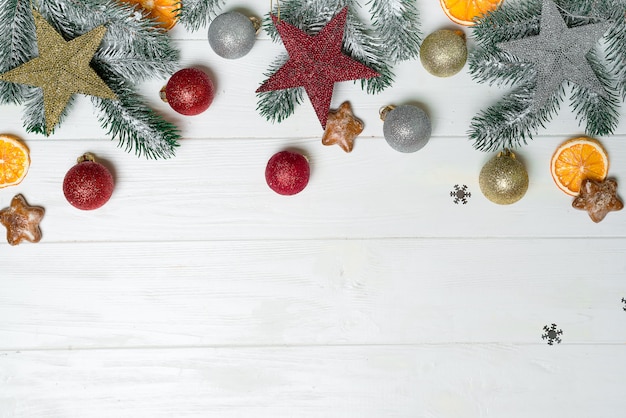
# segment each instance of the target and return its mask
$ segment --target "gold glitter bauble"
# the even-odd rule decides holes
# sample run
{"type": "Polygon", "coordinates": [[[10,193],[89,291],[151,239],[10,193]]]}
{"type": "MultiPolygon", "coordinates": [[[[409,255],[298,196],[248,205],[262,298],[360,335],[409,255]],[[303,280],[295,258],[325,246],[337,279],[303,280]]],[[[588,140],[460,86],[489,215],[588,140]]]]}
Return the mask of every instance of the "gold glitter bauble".
{"type": "Polygon", "coordinates": [[[423,42],[420,48],[420,59],[425,69],[430,73],[439,77],[449,77],[459,72],[464,66],[467,60],[468,53],[464,34],[460,31],[442,29],[431,33],[423,42]]]}
{"type": "Polygon", "coordinates": [[[512,152],[508,150],[504,150],[487,162],[482,169],[479,176],[479,181],[480,189],[487,199],[497,204],[505,205],[514,203],[521,199],[525,194],[528,188],[529,182],[528,174],[523,164],[518,160],[512,152]]]}

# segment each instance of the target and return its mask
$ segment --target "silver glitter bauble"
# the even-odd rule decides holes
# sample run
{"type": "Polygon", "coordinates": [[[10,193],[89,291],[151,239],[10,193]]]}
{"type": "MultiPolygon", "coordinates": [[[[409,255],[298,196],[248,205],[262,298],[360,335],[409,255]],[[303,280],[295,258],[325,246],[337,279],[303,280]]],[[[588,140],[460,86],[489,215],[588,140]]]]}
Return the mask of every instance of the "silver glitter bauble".
{"type": "Polygon", "coordinates": [[[426,145],[430,138],[431,134],[431,122],[429,117],[423,109],[413,105],[402,105],[396,107],[388,106],[381,111],[381,117],[384,121],[383,130],[384,136],[389,145],[397,151],[405,153],[410,153],[418,151],[426,145]]]}
{"type": "Polygon", "coordinates": [[[430,73],[439,77],[449,77],[459,72],[464,66],[467,60],[468,53],[465,38],[463,32],[443,29],[434,32],[425,38],[420,48],[420,59],[425,69],[430,73]]]}
{"type": "Polygon", "coordinates": [[[256,37],[256,29],[252,20],[248,17],[238,12],[231,11],[217,16],[211,23],[208,32],[208,40],[211,47],[215,53],[224,58],[229,59],[236,59],[245,56],[253,47],[256,37]]]}
{"type": "Polygon", "coordinates": [[[499,153],[485,164],[482,169],[479,176],[479,185],[481,190],[485,197],[494,203],[504,205],[515,203],[523,197],[528,189],[529,181],[528,174],[523,164],[518,160],[512,152],[507,149],[499,153]]]}

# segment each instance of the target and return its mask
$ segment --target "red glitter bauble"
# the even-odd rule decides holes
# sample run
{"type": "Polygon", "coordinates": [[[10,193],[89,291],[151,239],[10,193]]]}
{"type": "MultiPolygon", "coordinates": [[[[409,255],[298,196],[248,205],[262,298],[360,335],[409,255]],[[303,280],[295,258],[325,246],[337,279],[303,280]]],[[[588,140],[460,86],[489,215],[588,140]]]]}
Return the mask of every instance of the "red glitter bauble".
{"type": "Polygon", "coordinates": [[[283,195],[293,195],[299,193],[307,186],[310,175],[310,169],[308,161],[304,156],[298,153],[289,151],[282,151],[272,156],[268,162],[265,173],[266,180],[269,187],[277,193],[283,195]]]}
{"type": "Polygon", "coordinates": [[[113,176],[107,168],[98,162],[95,162],[92,154],[86,154],[78,159],[78,163],[69,170],[65,176],[63,183],[63,192],[68,202],[75,207],[82,210],[94,210],[104,205],[110,198],[113,192],[114,186],[113,176]]]}
{"type": "Polygon", "coordinates": [[[172,109],[181,114],[188,116],[198,115],[208,109],[214,98],[214,84],[207,74],[200,70],[195,68],[187,68],[178,71],[172,75],[165,88],[165,95],[164,99],[168,102],[172,109]]]}

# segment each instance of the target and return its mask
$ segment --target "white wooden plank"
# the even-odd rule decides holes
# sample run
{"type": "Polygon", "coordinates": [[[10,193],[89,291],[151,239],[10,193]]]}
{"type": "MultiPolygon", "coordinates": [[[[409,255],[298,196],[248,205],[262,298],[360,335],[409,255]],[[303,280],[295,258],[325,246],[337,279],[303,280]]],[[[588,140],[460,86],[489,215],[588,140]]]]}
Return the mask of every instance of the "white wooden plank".
{"type": "Polygon", "coordinates": [[[498,345],[441,346],[422,346],[251,348],[199,348],[195,349],[23,352],[7,352],[0,354],[0,418],[36,417],[40,418],[231,417],[298,417],[377,418],[381,417],[480,418],[570,417],[575,418],[619,416],[626,405],[624,376],[626,372],[626,346],[538,347],[498,345]]]}
{"type": "Polygon", "coordinates": [[[626,297],[625,239],[603,240],[399,240],[293,241],[134,243],[33,245],[3,250],[0,302],[0,349],[228,345],[387,344],[490,342],[544,344],[542,327],[556,322],[567,343],[626,343],[626,314],[621,298],[626,297]]]}
{"type": "MultiPolygon", "coordinates": [[[[551,136],[517,153],[529,170],[530,185],[526,196],[514,205],[502,206],[488,201],[481,193],[478,184],[480,169],[491,156],[470,151],[465,139],[443,138],[432,141],[422,153],[407,155],[395,152],[381,139],[363,139],[351,155],[337,148],[324,147],[317,139],[292,140],[184,140],[177,158],[165,161],[147,161],[126,153],[107,141],[55,141],[30,143],[32,162],[30,172],[21,185],[0,190],[0,207],[7,207],[15,194],[23,192],[29,203],[46,207],[47,213],[42,223],[43,242],[236,239],[368,238],[377,237],[626,237],[626,211],[609,213],[602,223],[594,224],[585,212],[571,208],[572,199],[556,187],[549,173],[550,156],[562,139],[551,136]],[[66,202],[62,192],[63,177],[78,156],[87,151],[93,152],[115,172],[116,188],[110,201],[99,210],[86,212],[75,209],[66,202]],[[311,159],[312,175],[309,185],[298,195],[286,197],[274,194],[265,183],[265,165],[272,154],[284,148],[298,148],[311,159]],[[455,184],[467,185],[472,195],[467,205],[455,204],[450,194],[455,184]]],[[[620,146],[626,135],[605,141],[611,157],[610,175],[618,179],[626,178],[626,148],[620,146]]]]}

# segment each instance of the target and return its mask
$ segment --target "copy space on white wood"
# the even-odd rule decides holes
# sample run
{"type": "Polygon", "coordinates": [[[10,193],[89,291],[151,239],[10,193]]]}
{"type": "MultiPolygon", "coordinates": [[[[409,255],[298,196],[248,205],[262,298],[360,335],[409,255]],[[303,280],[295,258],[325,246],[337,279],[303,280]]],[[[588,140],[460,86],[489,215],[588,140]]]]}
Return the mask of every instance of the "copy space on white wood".
{"type": "MultiPolygon", "coordinates": [[[[177,26],[171,33],[182,54],[182,65],[206,68],[216,80],[217,94],[209,111],[197,117],[179,117],[157,98],[164,80],[154,80],[139,87],[153,107],[180,126],[183,136],[175,158],[153,162],[125,152],[105,136],[87,98],[79,97],[60,129],[50,139],[23,131],[20,106],[0,107],[0,131],[23,137],[31,152],[31,170],[21,185],[0,190],[0,207],[5,208],[17,192],[46,209],[41,243],[12,246],[0,241],[0,418],[321,417],[528,418],[532,417],[611,418],[622,416],[626,407],[626,237],[626,211],[612,213],[596,225],[553,185],[548,165],[554,149],[566,139],[583,134],[566,100],[554,121],[516,155],[527,167],[531,181],[527,195],[515,205],[502,207],[485,200],[478,187],[478,172],[491,155],[474,150],[466,135],[472,116],[504,95],[506,88],[476,84],[466,70],[446,80],[428,75],[417,59],[396,66],[396,84],[379,95],[368,95],[352,82],[336,84],[332,108],[348,99],[366,127],[351,154],[321,144],[322,130],[307,100],[284,123],[271,124],[257,114],[255,90],[282,48],[262,34],[248,57],[228,62],[210,51],[204,29],[192,34],[177,26]],[[114,172],[116,187],[112,198],[102,209],[83,213],[66,203],[60,186],[66,172],[85,151],[91,151],[114,172]],[[385,142],[378,113],[382,105],[420,103],[433,119],[433,138],[423,150],[409,155],[394,152],[385,142]],[[301,194],[289,198],[272,193],[264,182],[264,166],[273,153],[292,148],[307,154],[312,166],[311,182],[301,194]],[[472,195],[466,205],[454,204],[450,194],[456,184],[467,186],[472,195]],[[548,345],[543,327],[554,324],[563,331],[561,344],[548,345]]],[[[626,112],[614,136],[599,138],[610,153],[610,176],[617,179],[622,197],[626,179],[626,112]]],[[[454,28],[436,2],[419,2],[425,35],[439,28],[454,28]]],[[[267,13],[270,2],[239,1],[227,6],[260,15],[267,13]]],[[[471,30],[464,29],[472,48],[471,30]]]]}

